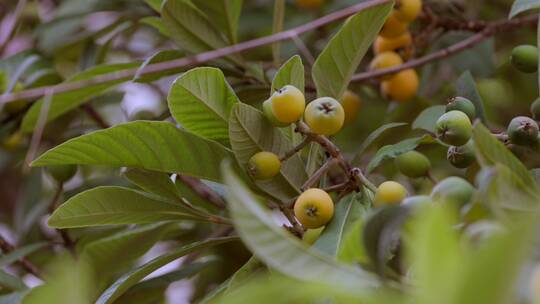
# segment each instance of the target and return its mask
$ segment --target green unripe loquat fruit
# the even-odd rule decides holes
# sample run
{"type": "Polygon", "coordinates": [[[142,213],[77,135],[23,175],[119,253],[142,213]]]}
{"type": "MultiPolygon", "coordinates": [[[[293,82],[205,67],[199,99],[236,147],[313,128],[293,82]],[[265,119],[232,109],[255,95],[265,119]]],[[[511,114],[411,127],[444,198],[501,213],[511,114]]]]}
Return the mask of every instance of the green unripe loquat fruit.
{"type": "Polygon", "coordinates": [[[526,73],[533,73],[537,71],[538,67],[538,47],[531,45],[521,45],[516,47],[512,50],[511,59],[512,64],[520,71],[526,73]]]}
{"type": "Polygon", "coordinates": [[[530,110],[533,118],[538,121],[539,119],[540,121],[540,98],[537,98],[531,105],[530,110]]]}
{"type": "Polygon", "coordinates": [[[476,109],[473,103],[468,99],[463,97],[457,96],[458,97],[453,97],[449,99],[447,104],[446,107],[446,112],[452,111],[455,110],[463,112],[468,116],[471,121],[475,120],[476,114],[476,109]]]}
{"type": "Polygon", "coordinates": [[[434,201],[439,201],[445,203],[451,204],[459,208],[468,203],[471,199],[474,192],[474,188],[469,182],[462,178],[453,176],[454,177],[449,177],[439,182],[432,190],[431,196],[434,201]]]}
{"type": "Polygon", "coordinates": [[[474,144],[471,140],[462,146],[452,146],[448,148],[447,155],[447,159],[454,167],[462,169],[466,168],[472,165],[475,161],[474,144]]]}
{"type": "Polygon", "coordinates": [[[53,166],[46,167],[48,172],[56,181],[60,183],[64,183],[70,180],[76,174],[77,170],[77,166],[75,165],[57,165],[53,166]]]}
{"type": "Polygon", "coordinates": [[[472,126],[471,122],[469,118],[464,112],[453,110],[442,115],[437,121],[436,125],[437,135],[440,140],[445,143],[450,145],[459,146],[466,144],[470,139],[472,135],[472,126]]]}
{"type": "Polygon", "coordinates": [[[281,128],[290,125],[290,123],[285,123],[278,121],[273,112],[272,105],[272,101],[271,99],[267,99],[267,100],[263,102],[262,108],[266,118],[275,126],[281,128]]]}
{"type": "Polygon", "coordinates": [[[281,166],[281,162],[276,154],[270,152],[265,151],[257,153],[250,158],[248,162],[248,172],[254,179],[258,180],[262,180],[269,179],[275,176],[280,172],[281,166]]]}
{"type": "Polygon", "coordinates": [[[539,128],[537,123],[532,119],[528,117],[523,116],[519,116],[512,119],[508,126],[507,131],[508,136],[511,143],[517,145],[530,146],[536,144],[539,133],[539,128]]]}
{"type": "Polygon", "coordinates": [[[399,155],[395,159],[395,163],[399,171],[406,176],[414,178],[424,177],[428,175],[431,167],[431,163],[429,159],[423,154],[413,150],[399,155]]]}

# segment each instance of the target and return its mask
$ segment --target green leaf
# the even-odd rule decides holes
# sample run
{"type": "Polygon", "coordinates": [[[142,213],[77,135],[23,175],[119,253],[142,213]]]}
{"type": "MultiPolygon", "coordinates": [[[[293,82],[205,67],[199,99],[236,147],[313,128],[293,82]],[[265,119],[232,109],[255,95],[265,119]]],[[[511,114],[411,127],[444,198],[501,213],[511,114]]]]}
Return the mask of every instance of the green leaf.
{"type": "Polygon", "coordinates": [[[385,266],[391,255],[393,249],[394,249],[401,234],[401,228],[405,221],[410,216],[407,208],[403,206],[391,206],[380,209],[376,209],[374,213],[366,220],[366,223],[363,229],[362,238],[367,255],[377,271],[382,275],[385,273],[385,266]]]}
{"type": "Polygon", "coordinates": [[[468,98],[474,104],[476,111],[476,116],[485,124],[487,121],[484,108],[482,99],[478,91],[474,80],[471,73],[467,71],[460,76],[456,82],[455,87],[457,95],[468,98]]]}
{"type": "Polygon", "coordinates": [[[123,304],[134,303],[141,304],[146,303],[148,304],[163,303],[159,301],[164,301],[166,291],[170,284],[181,280],[190,278],[216,262],[211,260],[204,262],[197,262],[184,265],[183,264],[180,270],[173,271],[160,276],[145,280],[142,282],[135,285],[128,290],[115,301],[115,303],[125,303],[123,304]]]}
{"type": "Polygon", "coordinates": [[[4,267],[17,261],[24,257],[28,256],[50,245],[46,242],[36,243],[27,245],[22,247],[18,247],[17,249],[7,254],[0,255],[0,267],[4,267]]]}
{"type": "Polygon", "coordinates": [[[512,6],[511,10],[509,14],[509,19],[511,19],[517,15],[526,11],[540,9],[540,0],[515,0],[512,6]]]}
{"type": "Polygon", "coordinates": [[[249,191],[232,171],[230,166],[225,165],[223,171],[225,183],[228,187],[228,205],[236,230],[243,241],[256,257],[267,265],[291,277],[306,281],[317,282],[324,282],[330,284],[349,286],[360,289],[379,286],[379,282],[373,275],[358,268],[353,268],[336,262],[328,257],[308,248],[306,244],[296,239],[274,221],[271,213],[260,205],[253,193],[249,191]]]}
{"type": "Polygon", "coordinates": [[[144,0],[144,2],[150,6],[153,9],[157,12],[160,12],[163,0],[144,0]]]}
{"type": "Polygon", "coordinates": [[[144,75],[141,75],[142,71],[149,65],[162,62],[170,61],[181,58],[185,55],[183,52],[176,50],[163,50],[155,53],[146,59],[140,66],[138,70],[133,78],[133,81],[145,83],[154,81],[162,77],[173,75],[183,72],[185,68],[170,69],[163,71],[148,74],[144,75]]]}
{"type": "Polygon", "coordinates": [[[516,294],[516,282],[520,282],[523,274],[523,268],[530,255],[534,242],[537,225],[537,217],[533,222],[530,217],[520,218],[520,224],[510,226],[507,231],[493,235],[479,247],[477,251],[473,251],[461,267],[463,272],[459,281],[459,289],[454,303],[480,303],[503,304],[514,302],[516,294]]]}
{"type": "Polygon", "coordinates": [[[227,146],[229,142],[228,129],[228,123],[231,110],[235,104],[239,102],[238,98],[226,80],[221,70],[215,68],[203,67],[193,69],[185,73],[176,79],[172,86],[168,95],[168,102],[171,113],[175,120],[183,126],[187,130],[199,136],[218,141],[227,146]]]}
{"type": "Polygon", "coordinates": [[[339,99],[348,87],[351,78],[361,61],[366,52],[374,40],[392,9],[393,3],[389,3],[364,10],[349,18],[338,32],[333,37],[316,60],[313,66],[312,75],[317,91],[318,96],[327,96],[339,99]]]}
{"type": "Polygon", "coordinates": [[[130,123],[120,124],[110,128],[93,132],[70,140],[46,152],[33,162],[32,166],[43,166],[67,164],[101,165],[138,168],[171,173],[176,172],[214,181],[220,181],[219,166],[222,160],[234,158],[230,151],[219,144],[178,129],[172,124],[167,122],[135,121],[130,123]]]}
{"type": "Polygon", "coordinates": [[[348,233],[344,235],[342,245],[339,249],[337,257],[338,260],[349,264],[366,264],[369,262],[367,254],[362,242],[363,227],[365,223],[363,217],[351,225],[348,233]]]}
{"type": "MultiPolygon", "coordinates": [[[[75,109],[99,95],[128,79],[128,77],[99,84],[85,86],[79,89],[67,92],[55,94],[52,98],[46,121],[49,122],[57,118],[63,114],[75,109]]],[[[138,66],[138,63],[127,63],[123,64],[116,64],[97,66],[79,74],[67,81],[67,83],[91,79],[101,75],[127,70],[138,66]]],[[[32,132],[39,118],[44,99],[44,97],[33,104],[24,117],[21,126],[21,130],[26,133],[32,132]]]]}
{"type": "Polygon", "coordinates": [[[153,28],[159,32],[162,35],[171,39],[173,34],[172,34],[169,29],[164,23],[162,18],[157,17],[153,16],[148,16],[150,17],[145,17],[140,19],[139,22],[147,25],[153,28]]]}
{"type": "Polygon", "coordinates": [[[477,123],[473,129],[473,138],[475,146],[475,151],[480,162],[484,166],[492,166],[498,163],[505,165],[525,184],[525,186],[536,191],[537,186],[533,177],[524,165],[507,149],[503,143],[496,139],[486,127],[479,123],[477,123]]]}
{"type": "Polygon", "coordinates": [[[526,186],[520,178],[506,166],[500,163],[496,163],[494,167],[486,168],[480,173],[483,178],[479,180],[479,198],[481,198],[481,203],[489,205],[494,212],[502,215],[503,210],[531,212],[536,211],[540,200],[540,193],[536,190],[526,186]]]}
{"type": "Polygon", "coordinates": [[[424,135],[424,136],[406,139],[398,143],[391,145],[387,145],[379,149],[375,155],[371,160],[368,165],[366,171],[368,174],[381,164],[381,162],[385,160],[390,158],[394,158],[399,155],[406,152],[413,150],[418,146],[425,143],[430,143],[435,141],[430,135],[424,135]]]}
{"type": "Polygon", "coordinates": [[[211,239],[187,245],[170,251],[164,255],[157,257],[133,270],[119,278],[119,279],[106,290],[104,291],[96,302],[96,304],[104,304],[113,302],[130,288],[152,272],[187,254],[201,250],[237,239],[236,237],[225,237],[221,238],[211,239]]]}
{"type": "Polygon", "coordinates": [[[430,304],[434,303],[447,304],[460,303],[451,298],[455,295],[455,288],[461,278],[459,274],[463,271],[464,242],[460,242],[458,232],[453,226],[456,222],[445,205],[436,204],[427,208],[421,209],[421,212],[415,214],[413,219],[409,224],[404,240],[406,259],[408,265],[412,265],[411,272],[415,274],[415,285],[418,289],[415,303],[422,304],[430,304]]]}
{"type": "Polygon", "coordinates": [[[369,134],[369,136],[363,141],[354,158],[352,162],[353,165],[360,165],[363,154],[368,147],[376,140],[386,131],[390,129],[407,125],[407,123],[390,123],[381,126],[369,134]]]}
{"type": "Polygon", "coordinates": [[[321,235],[313,245],[312,248],[333,257],[337,256],[339,248],[341,248],[344,237],[349,231],[355,222],[359,219],[366,213],[369,202],[366,194],[358,193],[353,193],[340,200],[336,206],[334,215],[331,221],[327,225],[321,235]]]}
{"type": "MultiPolygon", "coordinates": [[[[228,41],[212,24],[208,17],[189,0],[166,0],[162,7],[162,19],[167,31],[171,33],[173,39],[186,51],[196,54],[216,49],[222,48],[228,45],[228,41]]],[[[235,57],[228,57],[234,59],[235,57]]]]}
{"type": "MultiPolygon", "coordinates": [[[[285,137],[279,129],[273,127],[263,115],[262,113],[248,105],[238,103],[233,109],[230,118],[229,129],[229,133],[232,149],[241,167],[246,169],[249,159],[255,154],[262,151],[269,151],[279,155],[283,155],[288,151],[292,150],[293,146],[285,137]]],[[[282,163],[280,174],[270,180],[256,181],[256,185],[270,195],[284,201],[298,195],[300,187],[307,178],[302,160],[297,154],[282,163]]]]}
{"type": "Polygon", "coordinates": [[[305,83],[304,74],[304,67],[300,56],[295,55],[282,65],[275,75],[272,83],[271,90],[271,94],[275,91],[287,85],[292,85],[304,92],[305,83]]]}
{"type": "Polygon", "coordinates": [[[159,172],[137,169],[129,169],[123,174],[129,181],[137,186],[143,190],[147,192],[155,194],[174,202],[182,202],[182,196],[180,192],[171,178],[168,174],[159,172]]]}
{"type": "Polygon", "coordinates": [[[0,304],[18,304],[22,303],[22,301],[27,291],[23,291],[21,292],[14,292],[7,294],[0,295],[0,304]]]}
{"type": "Polygon", "coordinates": [[[203,0],[194,0],[195,4],[208,16],[209,20],[215,24],[215,26],[225,32],[231,43],[237,43],[238,41],[237,37],[238,25],[242,7],[243,0],[215,0],[211,1],[203,0]]]}
{"type": "Polygon", "coordinates": [[[56,209],[49,219],[48,223],[50,227],[61,228],[69,228],[108,225],[131,224],[139,224],[175,220],[196,220],[201,219],[188,208],[146,193],[126,188],[114,186],[103,186],[82,192],[73,197],[56,209]]]}
{"type": "Polygon", "coordinates": [[[86,245],[83,250],[80,256],[81,260],[90,262],[92,268],[97,277],[115,273],[128,266],[154,246],[165,234],[171,225],[167,224],[150,224],[122,231],[107,237],[99,239],[86,245]]]}
{"type": "Polygon", "coordinates": [[[442,105],[437,105],[429,107],[422,111],[414,121],[412,125],[412,129],[422,129],[432,133],[436,133],[436,123],[439,118],[445,113],[446,107],[442,105]]]}
{"type": "Polygon", "coordinates": [[[2,270],[0,270],[0,288],[4,289],[13,290],[13,291],[18,290],[23,290],[27,288],[27,287],[23,281],[19,278],[2,270]]]}

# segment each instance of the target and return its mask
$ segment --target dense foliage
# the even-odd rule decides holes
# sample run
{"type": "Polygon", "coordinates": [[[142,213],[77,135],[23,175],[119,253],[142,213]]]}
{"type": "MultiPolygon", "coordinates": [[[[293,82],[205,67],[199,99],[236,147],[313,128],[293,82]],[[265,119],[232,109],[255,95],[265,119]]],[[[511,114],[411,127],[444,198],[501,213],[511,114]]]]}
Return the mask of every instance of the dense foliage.
{"type": "Polygon", "coordinates": [[[136,1],[82,0],[0,1],[0,178],[0,303],[388,303],[501,303],[540,303],[540,266],[537,254],[540,192],[540,110],[537,36],[539,0],[492,1],[352,0],[144,0],[136,1]]]}

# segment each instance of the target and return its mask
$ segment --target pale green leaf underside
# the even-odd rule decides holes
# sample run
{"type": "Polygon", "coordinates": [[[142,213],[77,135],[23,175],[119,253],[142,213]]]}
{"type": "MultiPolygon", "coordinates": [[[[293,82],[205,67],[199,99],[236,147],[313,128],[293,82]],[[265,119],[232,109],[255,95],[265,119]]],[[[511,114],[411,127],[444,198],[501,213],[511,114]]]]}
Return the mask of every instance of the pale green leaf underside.
{"type": "Polygon", "coordinates": [[[227,237],[223,238],[211,239],[187,245],[169,252],[164,255],[157,257],[133,270],[119,278],[119,279],[106,290],[104,291],[96,302],[96,304],[101,304],[112,303],[130,288],[152,272],[187,254],[205,249],[209,247],[214,246],[237,239],[236,237],[227,237]]]}
{"type": "Polygon", "coordinates": [[[490,166],[500,163],[508,167],[525,185],[531,189],[536,190],[537,186],[532,176],[523,163],[516,158],[500,141],[496,139],[486,127],[479,123],[474,126],[473,133],[473,138],[476,149],[475,150],[483,165],[490,166]]]}
{"type": "Polygon", "coordinates": [[[179,201],[182,199],[182,195],[168,174],[160,172],[151,171],[139,169],[129,169],[123,174],[129,181],[143,190],[147,192],[155,194],[163,197],[168,199],[172,201],[179,201]]]}
{"type": "Polygon", "coordinates": [[[49,226],[57,228],[67,228],[108,225],[133,224],[139,224],[175,220],[197,220],[198,217],[192,215],[186,207],[163,200],[158,197],[127,188],[112,186],[103,186],[82,192],[71,198],[59,207],[51,216],[48,222],[49,226]]]}
{"type": "MultiPolygon", "coordinates": [[[[262,113],[248,105],[238,103],[234,108],[231,114],[229,125],[229,131],[232,150],[242,168],[246,168],[249,159],[255,154],[262,151],[269,151],[281,156],[294,147],[282,133],[279,129],[273,127],[267,120],[262,113]]],[[[281,200],[286,200],[297,195],[302,184],[307,178],[302,160],[297,154],[286,161],[283,162],[280,174],[270,180],[256,181],[257,186],[270,195],[281,200]]]]}
{"type": "Polygon", "coordinates": [[[375,287],[379,285],[377,279],[372,275],[358,268],[347,267],[309,248],[302,242],[294,238],[281,227],[273,221],[272,215],[259,204],[253,194],[247,190],[235,175],[229,165],[224,167],[224,179],[228,187],[228,205],[236,230],[247,247],[263,262],[269,266],[289,276],[307,281],[315,281],[348,286],[354,286],[354,288],[364,288],[375,287]]]}
{"type": "Polygon", "coordinates": [[[128,266],[134,261],[148,251],[154,244],[160,240],[170,227],[169,224],[150,224],[131,229],[127,229],[110,236],[99,239],[86,245],[83,250],[80,256],[81,260],[90,262],[94,271],[98,275],[112,274],[128,266]]]}
{"type": "Polygon", "coordinates": [[[511,19],[517,15],[526,11],[536,9],[540,9],[540,0],[515,0],[513,4],[511,10],[509,14],[509,19],[511,19]]]}
{"type": "Polygon", "coordinates": [[[423,143],[429,142],[433,142],[434,140],[430,135],[426,135],[419,137],[406,139],[398,143],[392,145],[388,145],[383,147],[377,151],[375,155],[368,164],[366,169],[366,173],[370,173],[377,167],[386,159],[390,158],[394,158],[400,154],[413,150],[418,146],[423,143]]]}
{"type": "Polygon", "coordinates": [[[176,79],[172,86],[168,95],[168,100],[169,108],[173,117],[187,130],[197,135],[210,139],[218,141],[223,144],[228,145],[229,140],[228,131],[228,120],[232,108],[239,100],[230,86],[227,82],[223,73],[218,68],[202,67],[193,69],[185,73],[176,79]]]}
{"type": "Polygon", "coordinates": [[[236,43],[237,41],[237,35],[239,19],[241,12],[243,0],[214,0],[210,1],[206,0],[196,0],[195,3],[201,10],[205,12],[208,17],[216,26],[227,34],[227,36],[231,42],[236,43]]]}
{"type": "Polygon", "coordinates": [[[180,173],[214,181],[220,181],[219,166],[223,160],[235,158],[231,152],[216,142],[207,140],[182,130],[177,129],[173,124],[166,122],[144,121],[137,121],[118,125],[104,130],[97,131],[69,140],[46,152],[33,162],[32,166],[43,166],[67,164],[98,165],[139,168],[170,173],[180,173]]]}
{"type": "Polygon", "coordinates": [[[392,3],[376,6],[362,11],[347,20],[343,26],[330,41],[319,56],[313,66],[312,73],[312,77],[316,86],[318,96],[328,96],[339,99],[345,91],[349,84],[351,78],[382,26],[393,5],[392,3]]]}
{"type": "Polygon", "coordinates": [[[345,236],[355,222],[365,214],[366,210],[364,199],[364,195],[359,193],[354,193],[342,199],[336,206],[334,215],[332,219],[325,228],[321,235],[313,245],[312,248],[316,249],[323,253],[327,254],[333,257],[336,257],[339,249],[340,249],[345,236]]]}
{"type": "MultiPolygon", "coordinates": [[[[52,97],[51,102],[46,121],[49,122],[89,101],[90,99],[103,93],[107,90],[127,80],[127,76],[126,78],[94,85],[88,85],[79,89],[63,93],[58,93],[52,97]]],[[[98,66],[81,73],[66,82],[73,82],[90,79],[100,75],[120,71],[137,67],[140,63],[127,63],[123,64],[117,64],[98,66]]],[[[26,133],[32,132],[39,118],[44,99],[42,98],[33,104],[24,117],[21,126],[21,130],[26,133]]]]}
{"type": "Polygon", "coordinates": [[[414,121],[412,125],[412,129],[422,129],[435,134],[436,128],[436,122],[440,116],[444,114],[446,110],[446,107],[442,105],[436,105],[427,108],[422,111],[414,121]]]}
{"type": "Polygon", "coordinates": [[[275,91],[287,85],[292,85],[304,92],[305,83],[304,74],[304,67],[300,56],[295,55],[282,65],[275,75],[272,83],[271,90],[271,94],[275,91]]]}

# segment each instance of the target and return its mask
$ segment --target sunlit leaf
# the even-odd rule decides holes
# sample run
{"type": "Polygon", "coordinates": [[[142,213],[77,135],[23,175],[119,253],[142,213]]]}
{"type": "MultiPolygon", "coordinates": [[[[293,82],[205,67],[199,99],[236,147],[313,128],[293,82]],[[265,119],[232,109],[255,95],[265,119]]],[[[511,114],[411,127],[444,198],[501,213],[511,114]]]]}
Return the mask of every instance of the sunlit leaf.
{"type": "Polygon", "coordinates": [[[215,181],[220,181],[219,166],[222,160],[234,158],[230,151],[219,144],[178,129],[173,124],[166,122],[136,121],[128,123],[117,125],[108,129],[96,131],[70,140],[46,152],[33,162],[32,166],[44,166],[66,164],[102,165],[117,167],[131,167],[171,173],[176,172],[215,181]]]}

